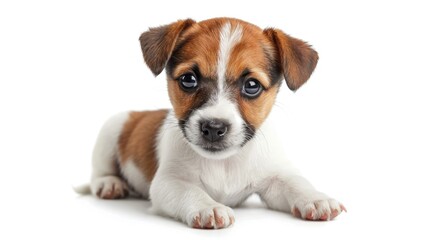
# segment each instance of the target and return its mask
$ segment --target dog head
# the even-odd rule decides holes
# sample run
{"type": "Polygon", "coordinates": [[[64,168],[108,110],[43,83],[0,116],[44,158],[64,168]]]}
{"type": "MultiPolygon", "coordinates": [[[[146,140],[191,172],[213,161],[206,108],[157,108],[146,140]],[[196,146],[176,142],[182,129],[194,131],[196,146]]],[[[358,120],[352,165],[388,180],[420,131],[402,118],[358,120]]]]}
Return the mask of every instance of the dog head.
{"type": "Polygon", "coordinates": [[[142,34],[140,40],[144,58],[146,63],[156,76],[166,69],[169,96],[180,127],[187,140],[195,151],[204,157],[212,159],[224,159],[234,154],[250,140],[270,113],[283,78],[291,90],[296,90],[307,81],[316,66],[318,59],[317,52],[304,42],[288,35],[277,29],[270,28],[263,30],[256,26],[238,19],[216,18],[196,23],[192,19],[178,21],[174,23],[155,28],[151,28],[142,34]]]}

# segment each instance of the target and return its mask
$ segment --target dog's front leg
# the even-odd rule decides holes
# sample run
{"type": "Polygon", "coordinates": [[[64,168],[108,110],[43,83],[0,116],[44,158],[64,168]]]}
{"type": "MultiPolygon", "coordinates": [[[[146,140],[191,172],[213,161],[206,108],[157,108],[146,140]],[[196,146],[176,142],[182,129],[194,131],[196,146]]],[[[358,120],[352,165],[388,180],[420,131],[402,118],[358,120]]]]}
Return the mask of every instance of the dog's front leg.
{"type": "Polygon", "coordinates": [[[331,220],[340,214],[345,208],[341,203],[316,190],[304,177],[296,174],[279,174],[279,175],[268,178],[263,181],[259,194],[268,207],[272,209],[286,212],[290,212],[297,217],[309,220],[331,220]]]}
{"type": "Polygon", "coordinates": [[[153,181],[150,192],[152,203],[154,210],[185,222],[188,226],[196,228],[218,229],[227,227],[233,224],[235,220],[232,209],[215,201],[204,191],[199,186],[187,181],[170,177],[164,178],[157,178],[153,181]]]}

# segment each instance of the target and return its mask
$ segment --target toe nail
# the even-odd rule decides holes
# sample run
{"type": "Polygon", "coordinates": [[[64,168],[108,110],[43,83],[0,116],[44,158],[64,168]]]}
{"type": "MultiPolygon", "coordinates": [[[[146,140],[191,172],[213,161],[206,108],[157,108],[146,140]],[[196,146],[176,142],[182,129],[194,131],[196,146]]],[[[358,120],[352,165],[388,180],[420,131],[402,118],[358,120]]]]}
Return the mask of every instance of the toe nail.
{"type": "Polygon", "coordinates": [[[292,211],[293,215],[296,217],[301,217],[301,215],[300,211],[296,208],[295,207],[292,211]]]}
{"type": "Polygon", "coordinates": [[[201,217],[197,216],[193,219],[193,228],[201,228],[201,223],[200,218],[201,217]]]}
{"type": "Polygon", "coordinates": [[[310,211],[308,214],[307,212],[306,219],[311,220],[313,220],[313,211],[310,211]]]}
{"type": "Polygon", "coordinates": [[[233,217],[229,217],[230,223],[230,225],[233,225],[235,222],[235,218],[233,217]]]}
{"type": "Polygon", "coordinates": [[[342,211],[347,212],[347,209],[343,206],[345,205],[340,204],[340,207],[342,211]]]}
{"type": "Polygon", "coordinates": [[[207,223],[204,225],[204,228],[213,228],[214,226],[214,220],[213,216],[210,216],[207,223]]]}
{"type": "Polygon", "coordinates": [[[335,218],[338,214],[338,210],[334,209],[333,211],[332,209],[331,219],[335,218]]]}
{"type": "Polygon", "coordinates": [[[219,229],[220,228],[224,227],[224,222],[225,222],[223,217],[219,217],[217,218],[216,219],[216,225],[219,229]]]}

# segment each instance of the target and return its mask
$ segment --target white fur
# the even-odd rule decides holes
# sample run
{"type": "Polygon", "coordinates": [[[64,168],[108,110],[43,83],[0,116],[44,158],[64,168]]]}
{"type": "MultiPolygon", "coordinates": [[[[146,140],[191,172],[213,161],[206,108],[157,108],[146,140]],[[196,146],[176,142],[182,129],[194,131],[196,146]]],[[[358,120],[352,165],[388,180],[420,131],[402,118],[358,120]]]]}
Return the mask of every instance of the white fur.
{"type": "Polygon", "coordinates": [[[149,190],[150,184],[146,179],[144,175],[141,170],[141,169],[137,168],[137,167],[132,159],[128,159],[121,167],[122,173],[126,178],[128,183],[132,186],[134,191],[141,196],[146,199],[149,197],[149,190]]]}
{"type": "Polygon", "coordinates": [[[230,53],[234,46],[241,40],[242,34],[242,27],[238,24],[233,30],[231,24],[232,23],[227,22],[222,28],[220,34],[220,44],[218,56],[217,68],[218,82],[218,86],[219,90],[223,90],[223,89],[227,67],[229,60],[230,53]]]}
{"type": "Polygon", "coordinates": [[[118,184],[123,181],[116,176],[119,176],[119,170],[117,166],[118,155],[117,152],[118,148],[117,143],[124,124],[129,116],[129,112],[123,112],[111,117],[103,126],[100,131],[93,151],[92,162],[93,170],[91,180],[91,191],[94,195],[98,193],[102,194],[108,192],[113,187],[117,185],[121,187],[126,188],[125,184],[118,184]]]}

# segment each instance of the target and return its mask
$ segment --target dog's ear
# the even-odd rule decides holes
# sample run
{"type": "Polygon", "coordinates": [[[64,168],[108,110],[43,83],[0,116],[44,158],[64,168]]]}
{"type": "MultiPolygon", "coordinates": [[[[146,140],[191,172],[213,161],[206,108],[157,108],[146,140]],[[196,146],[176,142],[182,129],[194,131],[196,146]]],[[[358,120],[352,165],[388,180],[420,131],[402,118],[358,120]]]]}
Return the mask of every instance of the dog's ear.
{"type": "Polygon", "coordinates": [[[263,32],[273,44],[277,51],[277,60],[289,88],[294,91],[300,87],[308,80],[316,66],[318,61],[318,55],[316,51],[312,49],[310,45],[303,41],[292,37],[277,29],[267,28],[263,32]]]}
{"type": "Polygon", "coordinates": [[[144,59],[146,63],[152,72],[155,76],[159,75],[165,67],[166,64],[169,59],[176,44],[176,42],[182,32],[196,22],[190,18],[185,20],[180,20],[174,23],[169,24],[154,28],[151,28],[147,31],[141,34],[139,39],[140,41],[144,59]]]}

